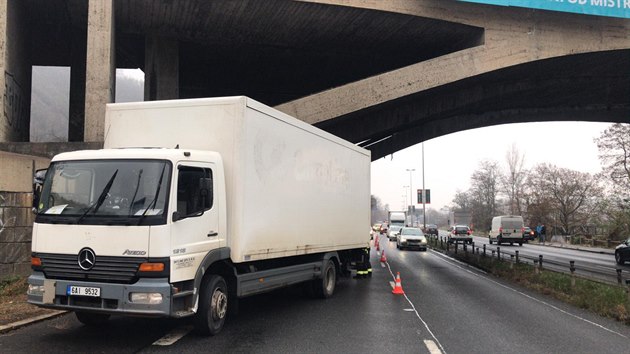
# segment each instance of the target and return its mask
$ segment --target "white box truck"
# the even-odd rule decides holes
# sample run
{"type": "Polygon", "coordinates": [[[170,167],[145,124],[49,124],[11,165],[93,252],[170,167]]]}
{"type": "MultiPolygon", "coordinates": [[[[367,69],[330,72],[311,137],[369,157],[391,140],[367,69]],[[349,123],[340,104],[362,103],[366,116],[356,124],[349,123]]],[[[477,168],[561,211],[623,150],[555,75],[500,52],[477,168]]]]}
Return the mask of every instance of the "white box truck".
{"type": "Polygon", "coordinates": [[[406,212],[402,211],[389,211],[388,214],[388,220],[390,228],[393,225],[404,227],[405,226],[406,218],[406,212]]]}
{"type": "Polygon", "coordinates": [[[101,323],[114,314],[181,318],[192,315],[198,332],[211,335],[221,331],[228,308],[234,308],[239,298],[302,282],[318,297],[332,296],[338,275],[347,275],[364,260],[370,237],[364,230],[370,221],[370,152],[246,97],[215,98],[110,104],[106,108],[104,149],[63,153],[53,158],[41,185],[34,193],[36,212],[32,241],[32,274],[29,278],[28,302],[39,306],[74,311],[80,321],[88,325],[101,323]]]}

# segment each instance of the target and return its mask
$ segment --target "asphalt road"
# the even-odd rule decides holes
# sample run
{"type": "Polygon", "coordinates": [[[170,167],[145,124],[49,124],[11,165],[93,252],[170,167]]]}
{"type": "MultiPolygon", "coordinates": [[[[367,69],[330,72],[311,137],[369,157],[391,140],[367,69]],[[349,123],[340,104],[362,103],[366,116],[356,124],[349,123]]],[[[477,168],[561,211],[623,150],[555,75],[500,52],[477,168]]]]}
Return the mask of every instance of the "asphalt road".
{"type": "Polygon", "coordinates": [[[168,352],[275,353],[364,353],[369,352],[438,353],[611,353],[630,352],[630,328],[612,320],[605,319],[538,294],[512,286],[435,252],[399,251],[382,236],[381,241],[388,262],[381,265],[377,252],[372,252],[374,273],[372,279],[345,279],[339,282],[334,296],[326,300],[311,299],[303,295],[298,287],[241,300],[239,314],[229,318],[224,331],[215,337],[200,337],[189,332],[189,321],[164,319],[114,318],[105,326],[96,329],[82,326],[72,314],[32,325],[0,336],[0,353],[39,352],[100,352],[107,353],[168,352]],[[405,295],[392,295],[392,285],[396,272],[400,272],[405,295]],[[155,345],[158,339],[169,345],[155,345]]]}

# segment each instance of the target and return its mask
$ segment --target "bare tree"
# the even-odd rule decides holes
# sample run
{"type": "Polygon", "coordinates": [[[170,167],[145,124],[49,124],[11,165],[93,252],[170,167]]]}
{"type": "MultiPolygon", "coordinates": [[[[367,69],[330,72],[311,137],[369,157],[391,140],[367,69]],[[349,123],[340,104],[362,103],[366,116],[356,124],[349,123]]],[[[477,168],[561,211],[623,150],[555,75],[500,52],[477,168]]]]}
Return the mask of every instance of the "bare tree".
{"type": "Polygon", "coordinates": [[[515,143],[513,143],[510,150],[507,151],[506,158],[508,169],[507,173],[501,176],[501,182],[502,190],[508,198],[508,207],[511,215],[523,215],[522,201],[524,185],[527,175],[524,167],[525,159],[525,155],[520,153],[515,143]]]}
{"type": "Polygon", "coordinates": [[[612,125],[601,134],[600,137],[594,139],[599,150],[599,157],[601,161],[603,171],[606,171],[605,174],[612,182],[616,186],[621,188],[626,194],[630,185],[630,124],[617,123],[612,125]]]}
{"type": "Polygon", "coordinates": [[[388,204],[383,205],[380,198],[374,195],[371,195],[371,217],[372,223],[374,223],[387,220],[389,208],[388,204]]]}
{"type": "Polygon", "coordinates": [[[497,162],[485,160],[479,163],[478,169],[471,175],[471,186],[470,190],[472,215],[472,221],[477,229],[488,229],[490,225],[492,217],[497,214],[497,199],[499,188],[499,182],[500,170],[497,162]]]}
{"type": "Polygon", "coordinates": [[[454,210],[467,211],[469,211],[471,205],[470,200],[470,193],[468,192],[462,192],[459,188],[456,192],[456,193],[452,202],[455,204],[454,210]]]}
{"type": "Polygon", "coordinates": [[[598,207],[599,197],[604,193],[596,178],[590,174],[546,164],[536,166],[530,180],[531,187],[530,196],[533,202],[530,206],[531,212],[537,222],[554,224],[562,235],[577,232],[579,228],[587,224],[592,213],[598,207]]]}

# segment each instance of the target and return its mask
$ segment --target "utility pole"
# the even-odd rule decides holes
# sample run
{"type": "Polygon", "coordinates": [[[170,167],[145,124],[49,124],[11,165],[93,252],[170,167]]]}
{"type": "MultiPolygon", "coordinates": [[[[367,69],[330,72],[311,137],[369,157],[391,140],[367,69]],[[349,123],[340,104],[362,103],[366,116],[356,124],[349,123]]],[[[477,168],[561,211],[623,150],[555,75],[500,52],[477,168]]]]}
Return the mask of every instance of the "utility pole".
{"type": "Polygon", "coordinates": [[[426,230],[426,197],[425,193],[426,193],[425,187],[424,174],[424,142],[422,142],[422,194],[423,214],[423,230],[426,230]]]}
{"type": "MultiPolygon", "coordinates": [[[[416,171],[414,170],[416,169],[406,169],[406,171],[408,171],[410,175],[410,187],[409,185],[410,193],[410,210],[413,210],[413,205],[414,205],[413,201],[413,197],[412,178],[412,172],[416,171]]],[[[413,214],[411,214],[410,218],[412,226],[413,226],[413,214]]]]}

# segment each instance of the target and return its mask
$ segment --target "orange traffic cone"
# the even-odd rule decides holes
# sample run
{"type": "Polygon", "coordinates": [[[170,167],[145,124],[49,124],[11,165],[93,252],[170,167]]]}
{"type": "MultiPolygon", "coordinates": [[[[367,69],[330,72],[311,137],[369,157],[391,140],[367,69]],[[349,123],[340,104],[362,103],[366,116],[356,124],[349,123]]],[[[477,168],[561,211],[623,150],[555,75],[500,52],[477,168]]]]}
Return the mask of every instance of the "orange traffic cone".
{"type": "Polygon", "coordinates": [[[394,294],[404,294],[404,290],[402,288],[400,276],[399,272],[397,272],[397,278],[396,276],[395,286],[392,292],[394,294]]]}
{"type": "Polygon", "coordinates": [[[388,262],[387,261],[385,254],[385,250],[383,249],[381,254],[380,261],[381,262],[386,263],[384,262],[388,262]]]}

